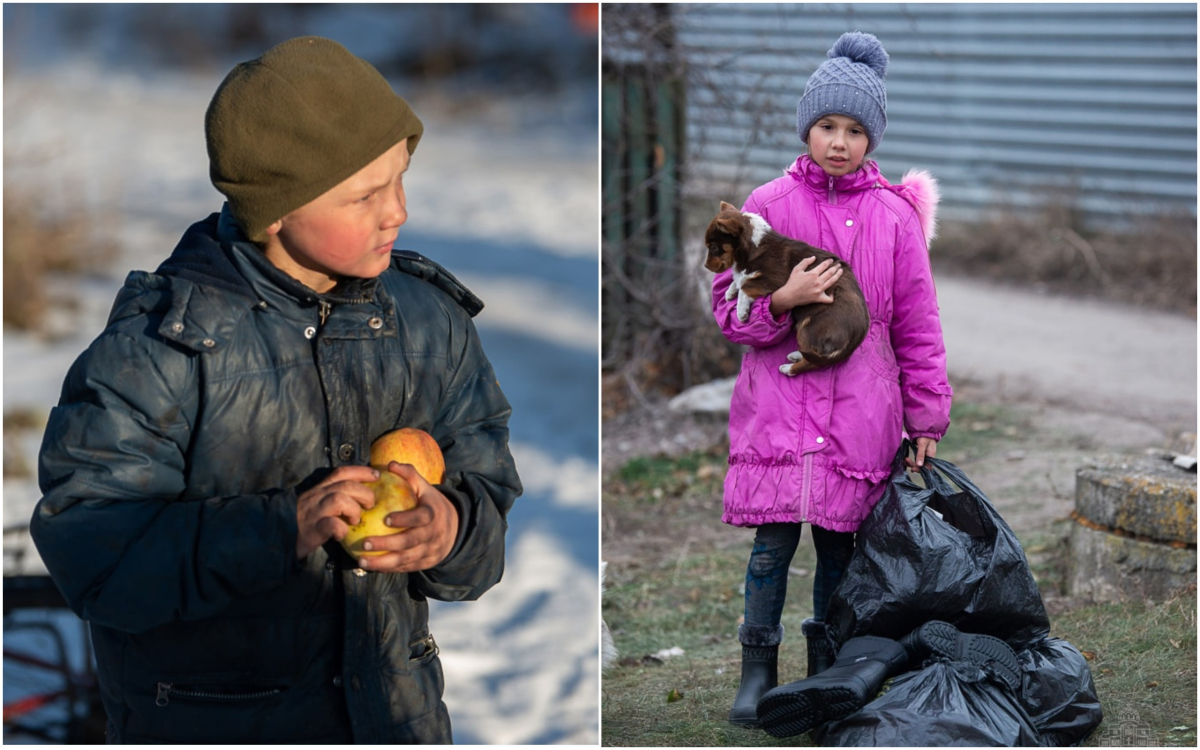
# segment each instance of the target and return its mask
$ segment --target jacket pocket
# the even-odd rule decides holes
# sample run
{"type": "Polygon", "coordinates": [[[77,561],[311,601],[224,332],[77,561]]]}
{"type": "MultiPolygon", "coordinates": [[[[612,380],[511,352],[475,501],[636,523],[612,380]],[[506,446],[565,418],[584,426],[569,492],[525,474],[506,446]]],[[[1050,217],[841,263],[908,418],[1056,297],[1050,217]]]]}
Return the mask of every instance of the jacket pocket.
{"type": "Polygon", "coordinates": [[[440,651],[432,634],[426,633],[409,643],[409,668],[413,669],[422,667],[438,655],[440,651]]]}
{"type": "Polygon", "coordinates": [[[283,693],[286,688],[276,685],[255,685],[220,683],[181,683],[166,681],[161,681],[156,684],[155,693],[155,705],[161,708],[170,706],[173,701],[196,701],[234,704],[239,702],[260,701],[274,697],[283,693]]]}
{"type": "Polygon", "coordinates": [[[444,690],[444,676],[438,656],[439,650],[431,634],[422,629],[408,642],[408,661],[402,668],[399,664],[384,674],[388,692],[387,698],[392,727],[390,740],[394,743],[407,744],[441,744],[450,742],[449,718],[442,698],[444,690]]]}
{"type": "Polygon", "coordinates": [[[156,681],[139,684],[142,699],[130,702],[131,711],[120,733],[125,743],[175,743],[182,742],[207,744],[280,742],[285,743],[306,735],[287,735],[300,722],[297,717],[309,719],[317,712],[290,706],[293,696],[290,686],[280,682],[250,678],[207,676],[163,677],[156,681]]]}

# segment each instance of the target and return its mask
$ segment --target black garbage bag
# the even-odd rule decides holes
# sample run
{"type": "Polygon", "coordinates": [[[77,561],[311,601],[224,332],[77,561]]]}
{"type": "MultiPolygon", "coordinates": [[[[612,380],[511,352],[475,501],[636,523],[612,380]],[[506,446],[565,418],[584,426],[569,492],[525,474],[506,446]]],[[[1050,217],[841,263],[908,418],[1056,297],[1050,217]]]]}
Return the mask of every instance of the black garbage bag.
{"type": "Polygon", "coordinates": [[[1010,688],[988,678],[980,668],[967,662],[937,660],[917,671],[905,673],[886,682],[880,695],[857,712],[813,730],[812,739],[821,746],[894,747],[998,746],[1039,746],[1039,736],[1033,722],[1010,688]]]}
{"type": "Polygon", "coordinates": [[[859,529],[855,551],[841,582],[831,598],[826,620],[829,636],[838,647],[853,636],[872,635],[898,639],[930,620],[946,620],[966,632],[987,634],[1003,639],[1018,651],[1047,637],[1050,623],[1037,586],[1017,538],[984,495],[953,463],[930,457],[920,472],[921,485],[906,471],[904,459],[913,446],[906,440],[896,457],[887,491],[859,529]]]}
{"type": "Polygon", "coordinates": [[[1016,654],[1023,672],[1022,701],[1040,735],[1042,745],[1058,747],[1079,745],[1102,723],[1103,713],[1087,660],[1079,650],[1063,639],[1050,637],[1016,654]]]}

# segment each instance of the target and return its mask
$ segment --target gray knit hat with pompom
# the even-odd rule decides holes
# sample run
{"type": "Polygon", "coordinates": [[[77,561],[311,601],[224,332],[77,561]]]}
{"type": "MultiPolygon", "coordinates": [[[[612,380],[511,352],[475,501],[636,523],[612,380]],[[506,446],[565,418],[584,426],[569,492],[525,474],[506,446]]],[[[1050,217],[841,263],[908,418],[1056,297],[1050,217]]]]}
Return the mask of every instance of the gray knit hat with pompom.
{"type": "Polygon", "coordinates": [[[839,114],[853,118],[866,128],[868,139],[867,153],[874,151],[878,145],[886,128],[886,94],[883,80],[886,74],[889,57],[876,37],[870,34],[855,31],[843,34],[828,52],[828,59],[809,78],[797,108],[798,133],[802,141],[807,143],[809,131],[819,118],[832,114],[839,114]]]}

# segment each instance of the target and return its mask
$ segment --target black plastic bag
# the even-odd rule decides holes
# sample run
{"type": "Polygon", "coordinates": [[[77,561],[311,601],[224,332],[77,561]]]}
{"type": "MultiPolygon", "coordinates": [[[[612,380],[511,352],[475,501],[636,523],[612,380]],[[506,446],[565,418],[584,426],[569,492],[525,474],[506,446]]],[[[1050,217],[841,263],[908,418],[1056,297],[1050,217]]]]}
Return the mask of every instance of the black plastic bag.
{"type": "Polygon", "coordinates": [[[946,620],[966,632],[988,634],[1005,640],[1018,651],[1045,638],[1049,632],[1049,620],[1037,586],[1017,538],[984,495],[954,464],[929,457],[920,472],[924,487],[906,472],[904,459],[913,446],[906,440],[896,457],[888,489],[858,531],[855,552],[829,606],[826,620],[829,636],[838,647],[850,638],[867,634],[899,639],[930,620],[946,620]]]}
{"type": "Polygon", "coordinates": [[[1041,737],[1041,744],[1045,746],[1072,746],[1080,744],[1103,721],[1103,713],[1088,663],[1082,653],[1067,641],[1059,638],[1048,638],[1017,654],[1023,673],[1022,701],[1041,737]]]}
{"type": "Polygon", "coordinates": [[[917,671],[909,672],[886,682],[881,695],[854,714],[814,730],[813,739],[819,746],[896,747],[999,746],[1039,746],[1039,736],[1033,722],[1011,689],[988,678],[980,668],[965,662],[937,660],[917,671]]]}

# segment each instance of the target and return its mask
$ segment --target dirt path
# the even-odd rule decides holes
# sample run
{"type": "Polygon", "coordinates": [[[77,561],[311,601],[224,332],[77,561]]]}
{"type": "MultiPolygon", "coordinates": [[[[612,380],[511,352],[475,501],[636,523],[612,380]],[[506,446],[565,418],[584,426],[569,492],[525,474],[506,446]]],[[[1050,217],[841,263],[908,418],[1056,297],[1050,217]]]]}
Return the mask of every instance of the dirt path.
{"type": "Polygon", "coordinates": [[[1091,412],[1121,415],[1170,429],[1195,429],[1197,384],[1197,327],[1195,319],[1091,301],[1048,296],[956,278],[938,278],[938,293],[951,375],[956,381],[969,380],[991,388],[1005,399],[1035,398],[1091,412]]]}
{"type": "MultiPolygon", "coordinates": [[[[1015,531],[1033,531],[1069,514],[1073,506],[1075,470],[1091,456],[1104,453],[1142,453],[1149,449],[1182,448],[1179,434],[1196,432],[1196,320],[1100,303],[1039,295],[948,276],[937,281],[952,384],[956,390],[956,402],[980,407],[950,429],[988,438],[964,441],[961,455],[942,455],[958,464],[988,495],[1015,531]]],[[[682,413],[671,410],[662,400],[603,422],[602,472],[607,473],[637,455],[682,453],[724,441],[727,413],[682,413]]]]}

